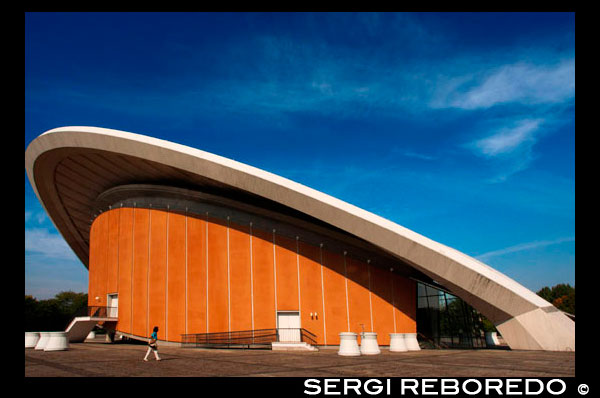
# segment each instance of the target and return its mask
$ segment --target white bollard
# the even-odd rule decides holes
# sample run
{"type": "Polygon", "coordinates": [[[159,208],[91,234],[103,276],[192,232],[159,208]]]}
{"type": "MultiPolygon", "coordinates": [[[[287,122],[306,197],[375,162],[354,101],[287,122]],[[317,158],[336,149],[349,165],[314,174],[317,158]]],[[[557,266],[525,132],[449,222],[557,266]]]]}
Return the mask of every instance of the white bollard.
{"type": "Polygon", "coordinates": [[[404,352],[408,351],[405,340],[405,334],[401,333],[390,333],[390,346],[389,351],[394,352],[404,352]]]}
{"type": "Polygon", "coordinates": [[[340,339],[340,345],[338,355],[347,356],[360,356],[361,354],[357,341],[357,334],[350,332],[343,332],[339,333],[340,339]]]}
{"type": "Polygon", "coordinates": [[[50,332],[40,332],[40,337],[35,347],[35,350],[43,350],[46,345],[48,341],[50,336],[50,332]]]}
{"type": "Polygon", "coordinates": [[[417,334],[415,333],[405,333],[405,343],[408,351],[417,351],[421,350],[421,349],[417,340],[417,334]]]}
{"type": "Polygon", "coordinates": [[[486,345],[490,347],[498,346],[499,345],[499,341],[497,337],[497,332],[486,332],[485,335],[486,345]]]}
{"type": "Polygon", "coordinates": [[[25,348],[34,348],[37,344],[40,338],[40,333],[38,332],[25,332],[25,348]]]}
{"type": "Polygon", "coordinates": [[[69,345],[67,333],[63,331],[64,332],[50,332],[50,336],[44,348],[44,351],[61,351],[69,349],[69,345]]]}
{"type": "Polygon", "coordinates": [[[380,351],[377,340],[377,333],[373,332],[365,332],[362,334],[361,341],[360,352],[364,355],[375,355],[380,354],[380,351]]]}

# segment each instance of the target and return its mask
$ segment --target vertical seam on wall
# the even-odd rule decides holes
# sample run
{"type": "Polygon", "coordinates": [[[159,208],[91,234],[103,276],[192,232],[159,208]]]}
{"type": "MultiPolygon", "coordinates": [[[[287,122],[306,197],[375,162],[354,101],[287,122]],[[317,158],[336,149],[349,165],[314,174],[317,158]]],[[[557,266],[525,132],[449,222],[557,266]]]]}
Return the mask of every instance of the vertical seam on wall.
{"type": "Polygon", "coordinates": [[[395,307],[394,288],[394,276],[392,272],[390,272],[391,276],[391,280],[392,296],[392,313],[393,317],[394,333],[396,333],[396,326],[395,311],[395,307]]]}
{"type": "MultiPolygon", "coordinates": [[[[119,291],[119,287],[120,263],[120,221],[122,208],[122,204],[121,203],[121,207],[118,211],[118,224],[117,245],[117,279],[117,284],[116,288],[117,296],[119,291]]],[[[117,315],[118,317],[118,313],[117,311],[117,315]]]]}
{"type": "Polygon", "coordinates": [[[325,292],[324,287],[323,266],[323,262],[322,249],[323,245],[321,242],[320,247],[320,253],[321,277],[322,299],[323,320],[324,338],[324,344],[327,345],[326,321],[325,308],[325,292]]]}
{"type": "Polygon", "coordinates": [[[166,272],[165,283],[166,287],[165,298],[165,338],[168,342],[168,308],[169,310],[168,303],[168,292],[169,258],[169,224],[170,208],[168,204],[167,209],[167,214],[166,237],[166,272]]]}
{"type": "Polygon", "coordinates": [[[208,260],[209,256],[208,233],[208,212],[206,212],[205,233],[206,256],[206,270],[205,274],[206,280],[206,290],[205,294],[206,302],[206,333],[210,332],[209,331],[209,302],[208,289],[209,285],[208,280],[208,260]]]}
{"type": "Polygon", "coordinates": [[[151,246],[151,210],[149,207],[148,212],[149,216],[148,239],[148,253],[147,276],[147,303],[146,326],[146,331],[149,335],[150,315],[149,309],[150,297],[149,282],[150,270],[151,246]]]}
{"type": "Polygon", "coordinates": [[[188,210],[186,206],[185,221],[185,329],[185,334],[188,334],[188,289],[187,285],[188,281],[188,216],[187,214],[188,210]]]}
{"type": "Polygon", "coordinates": [[[348,291],[348,279],[347,275],[346,256],[347,252],[345,250],[343,254],[344,266],[345,286],[346,301],[347,327],[347,331],[350,332],[350,325],[349,312],[348,291]]]}
{"type": "Polygon", "coordinates": [[[370,265],[368,261],[367,265],[369,284],[369,296],[370,314],[371,328],[371,332],[373,332],[373,318],[372,303],[371,282],[370,265]]]}
{"type": "Polygon", "coordinates": [[[301,303],[301,296],[300,277],[299,256],[299,238],[300,237],[296,236],[296,252],[297,272],[298,294],[298,306],[299,316],[300,328],[302,328],[301,303]]]}
{"type": "Polygon", "coordinates": [[[275,324],[277,328],[277,282],[276,261],[276,244],[275,235],[276,231],[277,230],[273,229],[273,256],[274,278],[274,289],[275,311],[275,324]]]}
{"type": "Polygon", "coordinates": [[[228,332],[231,332],[231,312],[230,291],[230,247],[229,236],[230,220],[228,215],[227,217],[227,272],[227,287],[228,309],[228,332]]]}
{"type": "Polygon", "coordinates": [[[131,258],[132,264],[131,262],[130,281],[130,309],[131,307],[130,314],[130,332],[133,336],[133,319],[134,311],[133,313],[134,305],[133,307],[134,295],[134,276],[135,244],[135,202],[132,213],[132,253],[131,258]]]}
{"type": "Polygon", "coordinates": [[[252,222],[250,222],[249,233],[250,231],[250,242],[249,240],[250,246],[250,273],[251,295],[251,327],[253,331],[254,329],[254,306],[253,285],[253,255],[252,234],[252,222]]]}
{"type": "MultiPolygon", "coordinates": [[[[110,252],[110,213],[108,212],[104,214],[106,214],[106,226],[107,224],[106,232],[106,243],[107,249],[106,247],[105,262],[105,283],[106,287],[104,296],[106,297],[109,290],[109,274],[110,252]]],[[[108,306],[108,302],[106,302],[106,308],[108,306]]]]}
{"type": "MultiPolygon", "coordinates": [[[[106,231],[106,246],[107,246],[105,258],[106,281],[106,285],[105,294],[104,296],[107,296],[109,289],[109,275],[110,253],[110,211],[104,214],[106,214],[106,222],[107,226],[106,231]]],[[[108,311],[108,301],[106,305],[108,311]]]]}

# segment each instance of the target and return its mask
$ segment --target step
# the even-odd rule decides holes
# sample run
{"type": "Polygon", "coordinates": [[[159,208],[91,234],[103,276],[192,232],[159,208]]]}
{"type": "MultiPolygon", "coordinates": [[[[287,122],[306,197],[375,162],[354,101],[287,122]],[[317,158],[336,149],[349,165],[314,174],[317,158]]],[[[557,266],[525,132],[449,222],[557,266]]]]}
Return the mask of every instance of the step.
{"type": "Polygon", "coordinates": [[[275,342],[271,343],[273,351],[319,351],[317,347],[311,345],[305,342],[275,342]]]}

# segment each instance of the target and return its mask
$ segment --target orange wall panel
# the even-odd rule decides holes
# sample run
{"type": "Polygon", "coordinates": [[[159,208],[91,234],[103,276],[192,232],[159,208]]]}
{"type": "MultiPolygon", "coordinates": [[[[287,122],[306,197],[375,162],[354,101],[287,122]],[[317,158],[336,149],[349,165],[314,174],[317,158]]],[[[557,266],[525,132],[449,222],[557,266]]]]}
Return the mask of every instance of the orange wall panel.
{"type": "Polygon", "coordinates": [[[229,235],[229,254],[230,276],[230,294],[231,316],[231,331],[252,330],[252,308],[251,285],[250,262],[250,244],[249,227],[238,225],[230,222],[229,235]]]}
{"type": "Polygon", "coordinates": [[[116,210],[111,210],[105,213],[108,217],[108,239],[107,278],[107,293],[116,293],[118,290],[118,262],[119,240],[120,212],[117,208],[116,210]]]}
{"type": "Polygon", "coordinates": [[[163,211],[152,210],[150,214],[150,245],[149,252],[150,254],[148,276],[149,286],[148,323],[149,327],[147,336],[151,335],[151,331],[154,326],[159,326],[159,339],[165,339],[166,319],[166,270],[167,248],[167,213],[163,211]]]}
{"type": "Polygon", "coordinates": [[[276,327],[275,303],[274,288],[274,265],[272,233],[259,230],[253,228],[252,233],[253,282],[254,288],[253,292],[254,304],[254,329],[267,329],[276,327]]]}
{"type": "Polygon", "coordinates": [[[300,286],[301,308],[301,327],[316,335],[316,339],[319,344],[324,344],[324,324],[322,294],[320,252],[320,248],[300,242],[299,247],[300,286]],[[309,315],[313,313],[312,317],[309,315]]]}
{"type": "Polygon", "coordinates": [[[220,220],[209,218],[208,231],[208,276],[209,280],[208,295],[208,326],[209,332],[225,332],[229,330],[228,308],[228,273],[227,238],[227,227],[226,223],[220,220]]]}
{"type": "Polygon", "coordinates": [[[181,334],[186,333],[186,303],[187,305],[186,295],[186,216],[178,213],[170,212],[168,215],[168,219],[167,274],[167,326],[165,332],[166,336],[169,341],[181,341],[181,334]]]}
{"type": "Polygon", "coordinates": [[[416,282],[398,275],[394,275],[393,281],[394,285],[394,296],[396,324],[398,333],[416,333],[416,282]]]}
{"type": "Polygon", "coordinates": [[[323,249],[323,269],[325,309],[326,335],[327,345],[335,345],[339,344],[339,332],[348,332],[347,322],[346,299],[346,291],[344,273],[344,260],[342,255],[337,254],[327,251],[325,247],[323,249]]]}
{"type": "Polygon", "coordinates": [[[276,234],[275,240],[276,246],[275,258],[277,283],[276,287],[277,291],[277,311],[298,311],[299,307],[298,296],[298,267],[296,249],[296,241],[276,234]]]}
{"type": "Polygon", "coordinates": [[[131,333],[132,327],[132,301],[131,299],[132,287],[133,235],[133,209],[129,208],[122,208],[118,210],[121,214],[120,216],[119,251],[118,255],[119,271],[118,275],[119,303],[117,329],[126,333],[131,333]]]}
{"type": "Polygon", "coordinates": [[[206,262],[206,222],[202,219],[189,216],[187,229],[188,239],[187,249],[188,253],[188,295],[187,318],[188,333],[192,334],[197,333],[206,333],[206,262]]]}
{"type": "Polygon", "coordinates": [[[378,333],[377,340],[380,345],[389,345],[390,341],[389,333],[394,333],[394,311],[392,304],[391,274],[388,270],[375,266],[370,266],[371,282],[371,294],[374,330],[373,331],[378,333]]]}
{"type": "Polygon", "coordinates": [[[132,334],[139,336],[146,336],[149,328],[147,316],[148,310],[148,278],[149,246],[149,210],[145,209],[134,209],[133,244],[133,284],[132,297],[133,303],[132,307],[133,325],[132,334]]]}
{"type": "Polygon", "coordinates": [[[109,218],[107,214],[101,214],[97,219],[99,222],[99,227],[97,237],[99,241],[97,253],[99,265],[98,274],[96,281],[96,287],[95,285],[96,293],[93,297],[96,306],[106,306],[107,301],[108,275],[108,236],[109,218]],[[94,299],[98,296],[98,300],[94,299]]]}
{"type": "Polygon", "coordinates": [[[365,332],[371,331],[371,315],[369,291],[369,277],[367,264],[346,256],[346,271],[348,282],[348,302],[350,321],[350,331],[357,334],[359,345],[361,340],[361,333],[364,329],[365,332]]]}
{"type": "Polygon", "coordinates": [[[99,226],[100,222],[97,217],[91,226],[90,233],[89,262],[88,263],[88,306],[99,305],[95,303],[95,298],[98,294],[99,287],[98,278],[100,264],[99,263],[99,245],[100,241],[99,236],[99,226]]]}

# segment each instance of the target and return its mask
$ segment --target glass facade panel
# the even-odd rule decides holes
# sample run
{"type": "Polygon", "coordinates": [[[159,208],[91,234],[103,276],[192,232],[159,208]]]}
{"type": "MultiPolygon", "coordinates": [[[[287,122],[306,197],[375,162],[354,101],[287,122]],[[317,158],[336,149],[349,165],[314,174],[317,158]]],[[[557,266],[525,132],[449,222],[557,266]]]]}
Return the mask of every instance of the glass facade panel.
{"type": "Polygon", "coordinates": [[[472,307],[454,295],[418,282],[417,296],[417,327],[418,337],[422,346],[433,348],[486,348],[485,337],[481,315],[472,307]]]}

